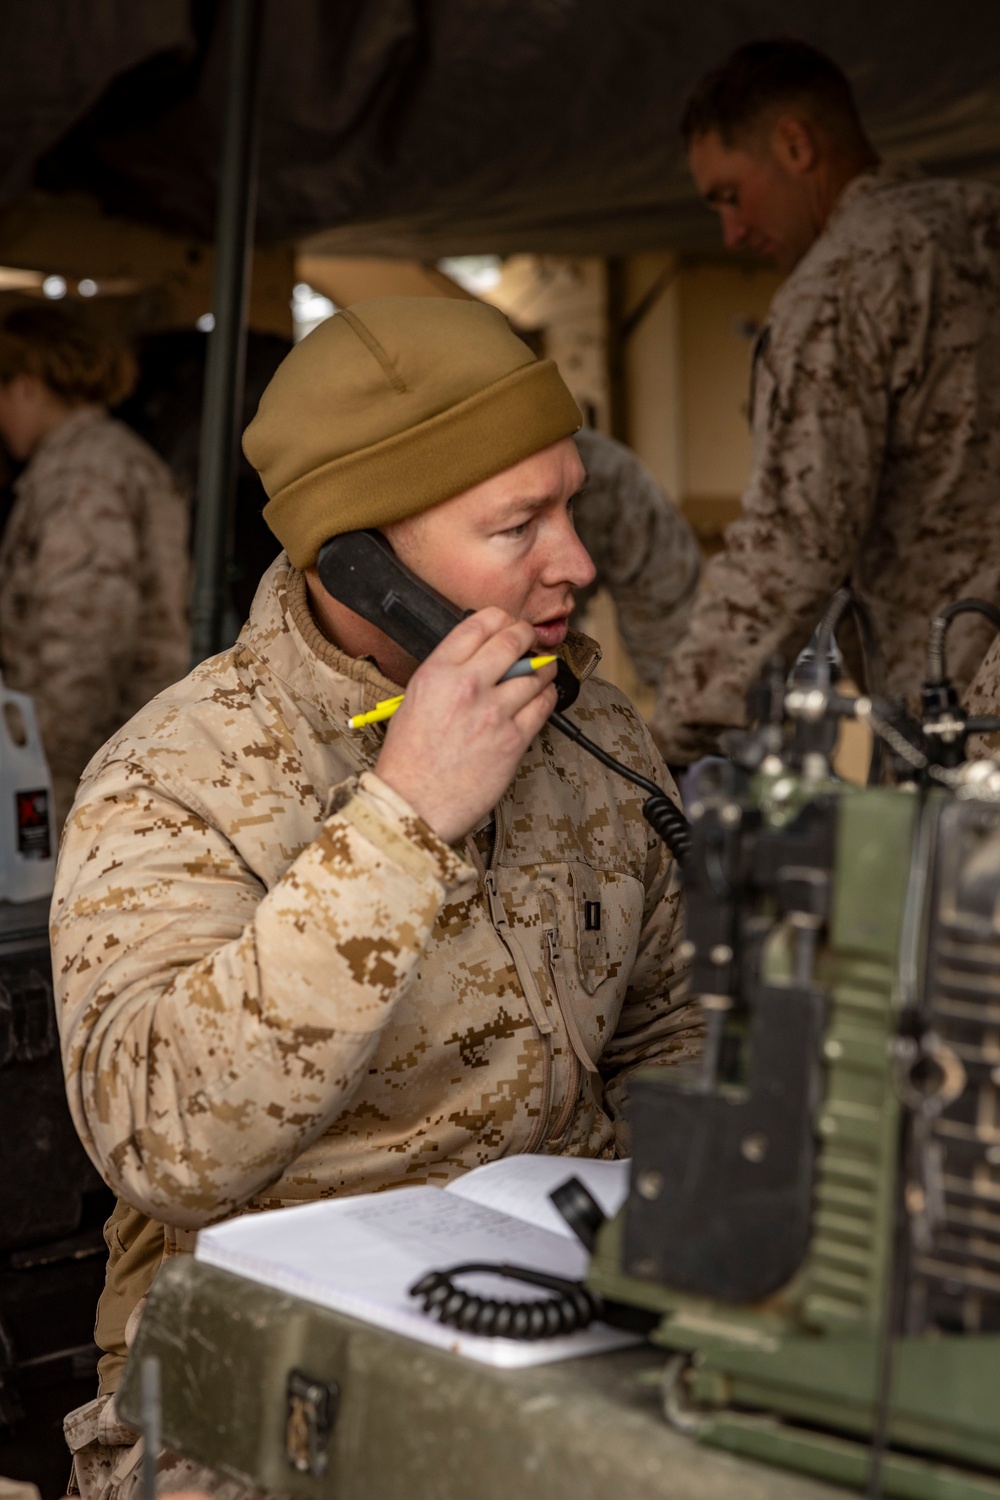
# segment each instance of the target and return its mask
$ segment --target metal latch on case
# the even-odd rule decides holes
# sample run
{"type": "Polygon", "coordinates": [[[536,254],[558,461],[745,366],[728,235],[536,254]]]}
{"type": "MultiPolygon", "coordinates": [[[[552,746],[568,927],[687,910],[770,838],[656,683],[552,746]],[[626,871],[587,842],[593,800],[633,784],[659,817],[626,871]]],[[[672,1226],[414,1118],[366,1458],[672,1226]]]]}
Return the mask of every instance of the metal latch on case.
{"type": "Polygon", "coordinates": [[[322,1478],[328,1465],[328,1446],[339,1412],[340,1392],[336,1383],[318,1380],[297,1369],[289,1373],[287,1388],[286,1455],[289,1464],[299,1472],[322,1478]]]}

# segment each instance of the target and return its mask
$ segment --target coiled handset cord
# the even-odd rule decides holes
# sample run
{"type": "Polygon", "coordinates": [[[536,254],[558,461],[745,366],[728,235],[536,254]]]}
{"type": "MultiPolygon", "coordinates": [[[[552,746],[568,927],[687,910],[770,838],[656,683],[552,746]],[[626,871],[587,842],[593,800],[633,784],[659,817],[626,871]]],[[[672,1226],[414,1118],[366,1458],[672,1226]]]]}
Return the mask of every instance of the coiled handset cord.
{"type": "MultiPolygon", "coordinates": [[[[580,1281],[509,1264],[475,1262],[428,1273],[409,1289],[410,1295],[422,1300],[424,1312],[446,1326],[477,1335],[531,1341],[563,1336],[585,1328],[595,1319],[645,1335],[659,1322],[660,1314],[597,1297],[580,1281]],[[551,1297],[514,1302],[483,1296],[456,1286],[456,1277],[473,1274],[490,1274],[553,1292],[551,1297]]],[[[593,1254],[599,1230],[605,1221],[604,1212],[585,1185],[573,1176],[548,1195],[588,1254],[593,1254]]]]}
{"type": "Polygon", "coordinates": [[[675,859],[682,865],[691,847],[691,827],[685,815],[656,784],[617,760],[584,735],[582,731],[561,713],[555,711],[546,721],[611,770],[650,793],[642,808],[643,814],[675,859]]]}
{"type": "Polygon", "coordinates": [[[597,1300],[583,1284],[546,1273],[503,1263],[467,1263],[442,1271],[431,1272],[410,1288],[410,1295],[421,1299],[424,1312],[438,1321],[459,1331],[487,1337],[505,1337],[521,1341],[535,1341],[564,1335],[585,1328],[602,1314],[597,1300]],[[479,1295],[455,1285],[455,1278],[473,1274],[488,1274],[550,1290],[554,1295],[542,1299],[516,1302],[479,1295]]]}

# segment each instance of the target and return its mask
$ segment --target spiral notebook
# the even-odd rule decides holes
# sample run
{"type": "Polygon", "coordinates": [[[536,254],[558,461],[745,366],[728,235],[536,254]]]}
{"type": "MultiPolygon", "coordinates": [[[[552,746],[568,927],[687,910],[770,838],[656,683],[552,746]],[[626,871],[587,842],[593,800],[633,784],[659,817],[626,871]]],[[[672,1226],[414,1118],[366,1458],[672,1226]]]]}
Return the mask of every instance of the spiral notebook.
{"type": "MultiPolygon", "coordinates": [[[[343,1198],[239,1218],[199,1232],[196,1255],[199,1260],[392,1331],[493,1366],[523,1367],[607,1350],[635,1342],[635,1336],[597,1323],[572,1334],[538,1342],[479,1337],[444,1327],[426,1315],[407,1289],[430,1271],[470,1261],[504,1261],[573,1278],[585,1275],[588,1256],[547,1196],[571,1175],[580,1178],[607,1214],[617,1212],[627,1193],[629,1163],[520,1155],[502,1159],[469,1172],[444,1188],[414,1187],[343,1198]]],[[[461,1285],[473,1291],[510,1300],[545,1295],[518,1283],[490,1276],[463,1277],[461,1285]]]]}

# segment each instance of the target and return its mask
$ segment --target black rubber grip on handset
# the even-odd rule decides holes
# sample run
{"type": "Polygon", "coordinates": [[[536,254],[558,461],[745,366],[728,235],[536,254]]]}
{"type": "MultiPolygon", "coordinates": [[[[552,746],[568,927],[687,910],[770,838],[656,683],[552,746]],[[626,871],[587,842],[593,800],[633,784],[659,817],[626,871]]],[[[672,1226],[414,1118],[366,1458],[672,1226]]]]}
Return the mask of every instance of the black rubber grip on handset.
{"type": "MultiPolygon", "coordinates": [[[[401,562],[384,536],[374,529],[346,532],[327,541],[319,551],[317,570],[324,588],[334,598],[378,628],[417,660],[423,660],[467,614],[426,584],[401,562]]],[[[556,668],[557,712],[569,707],[579,694],[579,680],[561,657],[556,668]]]]}
{"type": "Polygon", "coordinates": [[[317,569],[324,588],[333,597],[383,632],[417,660],[423,660],[464,616],[463,611],[421,581],[399,560],[385,537],[374,529],[346,532],[327,541],[319,551],[317,569]]]}

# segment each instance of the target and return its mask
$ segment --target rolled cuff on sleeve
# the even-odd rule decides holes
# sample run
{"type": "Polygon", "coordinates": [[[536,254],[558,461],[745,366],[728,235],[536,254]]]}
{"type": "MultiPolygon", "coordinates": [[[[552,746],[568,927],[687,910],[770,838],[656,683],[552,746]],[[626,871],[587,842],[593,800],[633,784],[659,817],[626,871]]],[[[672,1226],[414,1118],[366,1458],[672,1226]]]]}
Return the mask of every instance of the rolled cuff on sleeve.
{"type": "Polygon", "coordinates": [[[365,771],[358,777],[355,795],[342,801],[341,811],[365,836],[418,878],[427,871],[428,864],[433,874],[449,892],[476,878],[474,868],[452,848],[441,840],[408,803],[372,771],[365,771]]]}

